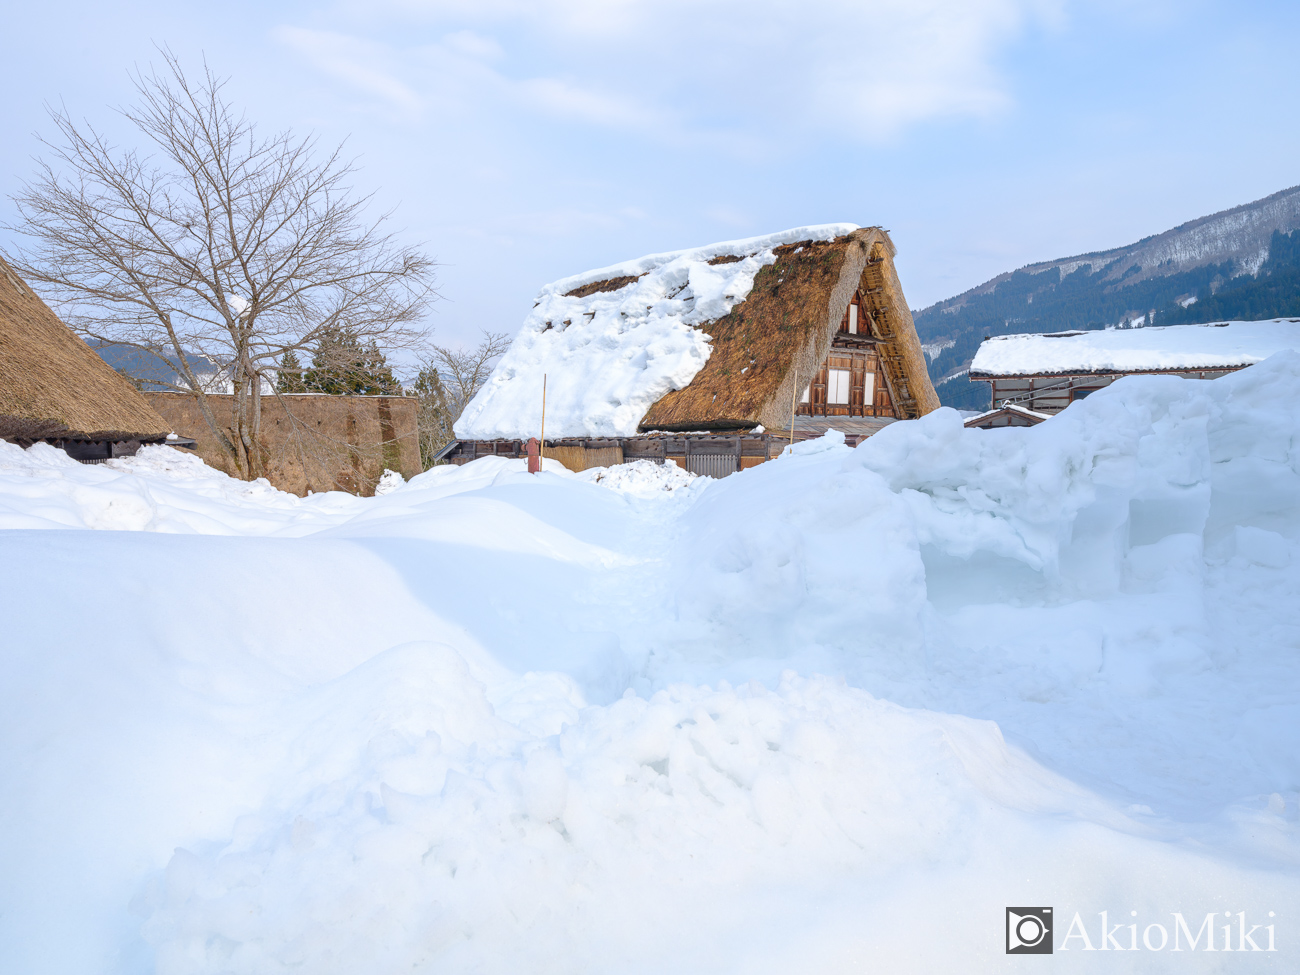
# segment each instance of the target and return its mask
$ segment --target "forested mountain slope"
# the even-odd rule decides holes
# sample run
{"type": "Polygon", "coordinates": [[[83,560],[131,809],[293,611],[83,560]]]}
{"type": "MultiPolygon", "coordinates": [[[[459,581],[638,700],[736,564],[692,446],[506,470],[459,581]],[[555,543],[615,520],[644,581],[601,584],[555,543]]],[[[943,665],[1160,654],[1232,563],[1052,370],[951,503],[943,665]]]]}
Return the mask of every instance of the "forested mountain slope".
{"type": "Polygon", "coordinates": [[[944,404],[969,409],[988,407],[988,385],[969,382],[964,374],[981,340],[988,335],[1095,328],[1113,325],[1169,324],[1300,315],[1300,189],[1299,185],[1257,201],[1204,217],[1123,247],[1034,264],[998,276],[972,290],[914,313],[918,333],[932,355],[929,370],[944,404]]]}

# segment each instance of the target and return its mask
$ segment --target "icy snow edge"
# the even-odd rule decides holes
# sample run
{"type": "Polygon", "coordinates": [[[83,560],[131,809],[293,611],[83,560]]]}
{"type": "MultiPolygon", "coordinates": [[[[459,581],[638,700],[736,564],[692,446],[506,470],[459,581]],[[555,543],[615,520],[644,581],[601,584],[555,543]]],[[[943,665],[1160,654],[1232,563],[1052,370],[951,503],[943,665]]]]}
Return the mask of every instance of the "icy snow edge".
{"type": "Polygon", "coordinates": [[[453,429],[462,440],[537,436],[541,432],[543,376],[546,380],[545,437],[634,435],[648,408],[666,393],[687,386],[703,366],[711,352],[710,337],[699,327],[723,317],[748,296],[759,269],[775,261],[774,248],[790,243],[831,240],[858,229],[856,224],[841,223],[796,228],[765,236],[722,242],[692,249],[650,255],[566,278],[543,287],[530,314],[486,385],[470,403],[453,429]],[[584,285],[622,277],[636,278],[622,288],[581,297],[565,296],[584,285]],[[739,256],[741,260],[710,266],[711,258],[739,256]]]}

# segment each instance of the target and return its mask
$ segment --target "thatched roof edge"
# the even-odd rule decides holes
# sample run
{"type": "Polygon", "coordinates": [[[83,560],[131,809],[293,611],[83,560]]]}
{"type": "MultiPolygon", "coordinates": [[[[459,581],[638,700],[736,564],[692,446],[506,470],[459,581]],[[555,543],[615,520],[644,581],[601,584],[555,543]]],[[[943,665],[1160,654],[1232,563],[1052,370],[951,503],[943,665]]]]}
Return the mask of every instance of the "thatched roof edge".
{"type": "Polygon", "coordinates": [[[893,264],[896,249],[886,230],[871,226],[825,241],[795,241],[776,248],[777,262],[760,271],[748,296],[725,317],[702,326],[713,339],[711,357],[687,387],[668,393],[652,406],[640,423],[640,430],[748,429],[760,424],[772,430],[790,426],[794,400],[826,359],[852,295],[860,289],[867,304],[865,318],[878,340],[892,398],[904,418],[924,415],[940,405],[928,375],[924,355],[893,264]]]}
{"type": "Polygon", "coordinates": [[[40,439],[143,441],[164,439],[170,427],[127,380],[118,374],[56,316],[4,259],[0,257],[0,438],[31,442],[40,439]]]}

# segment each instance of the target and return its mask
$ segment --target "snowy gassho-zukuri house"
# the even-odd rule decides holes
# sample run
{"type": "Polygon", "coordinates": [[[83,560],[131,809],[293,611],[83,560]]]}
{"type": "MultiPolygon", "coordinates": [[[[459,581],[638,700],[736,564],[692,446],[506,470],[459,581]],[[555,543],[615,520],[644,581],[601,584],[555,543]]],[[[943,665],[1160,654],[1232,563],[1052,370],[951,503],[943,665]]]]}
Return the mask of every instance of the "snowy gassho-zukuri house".
{"type": "Polygon", "coordinates": [[[544,287],[521,330],[489,380],[455,424],[456,441],[443,452],[446,459],[459,464],[486,455],[522,456],[527,439],[542,432],[543,376],[546,380],[545,453],[575,470],[638,459],[670,459],[695,472],[721,476],[774,457],[790,439],[816,436],[832,425],[856,441],[889,421],[920,416],[939,406],[893,262],[895,248],[884,230],[836,223],[650,256],[567,278],[544,287]]]}
{"type": "Polygon", "coordinates": [[[26,447],[42,441],[64,449],[72,458],[91,463],[134,454],[142,444],[168,442],[170,427],[149,405],[141,394],[66,326],[42,300],[32,292],[7,263],[0,259],[0,438],[26,447]]]}
{"type": "Polygon", "coordinates": [[[985,339],[971,363],[969,378],[991,384],[993,408],[987,417],[1011,407],[1042,414],[1055,414],[1078,400],[1126,375],[1169,374],[1190,378],[1211,379],[1245,368],[1283,349],[1300,349],[1300,319],[1278,319],[1269,321],[1216,323],[998,336],[985,339]]]}

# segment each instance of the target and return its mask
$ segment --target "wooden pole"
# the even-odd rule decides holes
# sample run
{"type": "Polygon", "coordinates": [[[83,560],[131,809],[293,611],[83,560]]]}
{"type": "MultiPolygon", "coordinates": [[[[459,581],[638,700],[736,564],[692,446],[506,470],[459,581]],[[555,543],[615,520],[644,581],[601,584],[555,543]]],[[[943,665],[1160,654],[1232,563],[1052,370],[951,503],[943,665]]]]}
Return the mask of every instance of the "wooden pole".
{"type": "Polygon", "coordinates": [[[545,423],[546,399],[547,375],[544,373],[543,382],[542,413],[541,418],[541,436],[539,440],[539,468],[544,471],[544,429],[545,423]]]}
{"type": "Polygon", "coordinates": [[[790,445],[792,446],[794,442],[795,415],[797,403],[798,391],[798,372],[796,367],[794,375],[794,387],[792,393],[792,409],[790,433],[790,445]]]}

